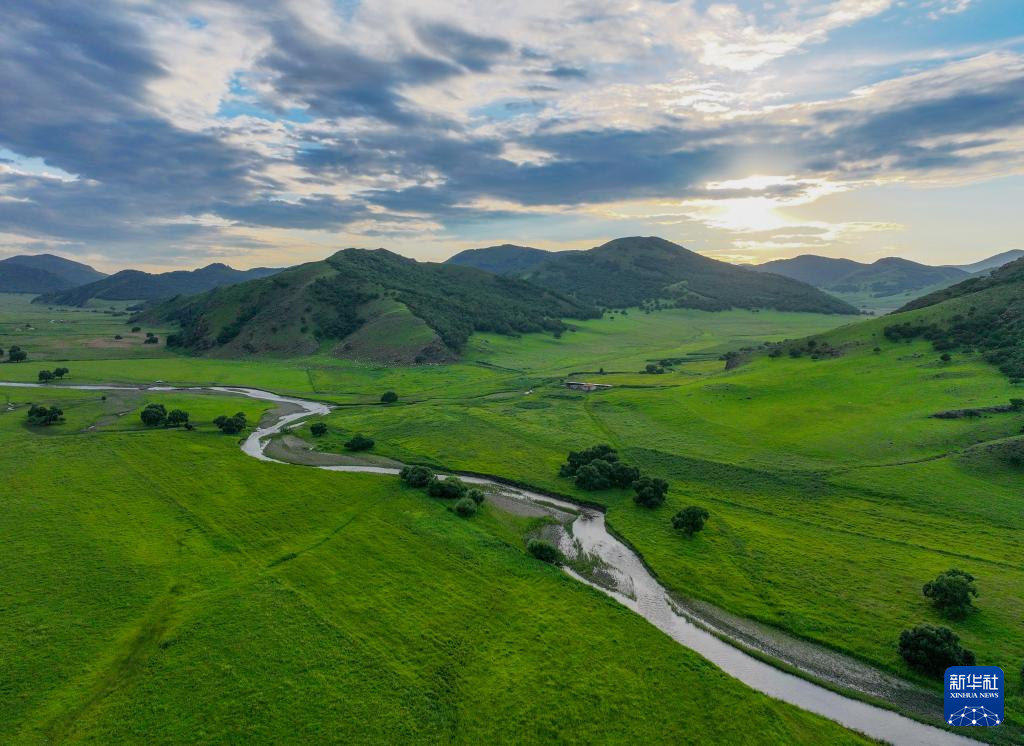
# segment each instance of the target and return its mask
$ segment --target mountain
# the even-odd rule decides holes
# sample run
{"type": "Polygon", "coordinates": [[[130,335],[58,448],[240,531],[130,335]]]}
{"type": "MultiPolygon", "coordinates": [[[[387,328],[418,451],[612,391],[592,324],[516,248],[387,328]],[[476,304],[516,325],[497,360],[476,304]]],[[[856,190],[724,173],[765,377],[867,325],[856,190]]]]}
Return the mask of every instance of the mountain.
{"type": "Polygon", "coordinates": [[[996,269],[987,275],[977,276],[912,301],[891,317],[892,324],[885,328],[885,335],[893,340],[921,337],[932,341],[937,350],[976,350],[1016,381],[1024,381],[1024,257],[996,269]]]}
{"type": "Polygon", "coordinates": [[[892,257],[880,259],[870,264],[862,263],[847,259],[836,259],[812,255],[803,255],[791,259],[771,261],[755,267],[757,271],[774,273],[807,282],[823,290],[845,294],[866,294],[878,299],[918,291],[926,291],[967,278],[969,273],[955,267],[935,267],[900,258],[892,257]]]}
{"type": "Polygon", "coordinates": [[[217,263],[192,271],[175,271],[158,274],[152,274],[136,270],[124,270],[95,282],[58,292],[48,293],[37,298],[32,302],[51,305],[84,306],[92,299],[103,300],[127,300],[150,301],[162,300],[179,295],[193,295],[219,287],[233,285],[249,280],[267,277],[279,273],[280,269],[258,268],[243,271],[234,269],[224,264],[217,263]]]}
{"type": "Polygon", "coordinates": [[[0,261],[0,292],[35,293],[45,293],[63,290],[102,279],[107,276],[87,265],[50,254],[14,256],[0,261]]]}
{"type": "Polygon", "coordinates": [[[570,252],[551,252],[539,249],[508,244],[491,247],[465,250],[447,259],[444,263],[473,267],[497,274],[521,274],[529,271],[542,262],[555,255],[570,252]]]}
{"type": "Polygon", "coordinates": [[[972,274],[986,272],[1000,267],[1011,262],[1024,257],[1024,250],[1009,250],[971,264],[963,265],[953,265],[957,268],[972,274]]]}
{"type": "Polygon", "coordinates": [[[705,257],[666,240],[655,237],[631,237],[617,239],[587,251],[556,253],[520,276],[536,284],[577,298],[585,303],[611,307],[629,307],[651,302],[713,311],[734,308],[773,308],[779,310],[845,314],[857,312],[855,308],[804,283],[790,278],[755,271],[705,257]]]}
{"type": "Polygon", "coordinates": [[[325,260],[292,268],[270,277],[214,290],[197,297],[172,299],[142,314],[142,320],[180,323],[181,333],[169,336],[167,344],[197,353],[229,357],[263,353],[279,355],[310,354],[326,346],[334,355],[392,363],[439,362],[454,359],[475,330],[511,335],[544,330],[560,334],[566,327],[561,318],[588,318],[600,315],[595,308],[517,279],[459,265],[423,263],[383,250],[346,249],[325,260]]]}

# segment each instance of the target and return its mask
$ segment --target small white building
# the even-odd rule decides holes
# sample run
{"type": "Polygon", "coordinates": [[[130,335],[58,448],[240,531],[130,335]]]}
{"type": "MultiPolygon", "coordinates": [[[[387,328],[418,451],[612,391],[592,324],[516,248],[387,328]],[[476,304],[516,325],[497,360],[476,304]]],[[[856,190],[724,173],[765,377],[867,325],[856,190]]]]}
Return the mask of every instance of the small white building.
{"type": "Polygon", "coordinates": [[[588,392],[603,389],[608,389],[612,388],[612,384],[601,384],[588,382],[568,381],[565,384],[567,388],[574,390],[586,391],[588,392]]]}

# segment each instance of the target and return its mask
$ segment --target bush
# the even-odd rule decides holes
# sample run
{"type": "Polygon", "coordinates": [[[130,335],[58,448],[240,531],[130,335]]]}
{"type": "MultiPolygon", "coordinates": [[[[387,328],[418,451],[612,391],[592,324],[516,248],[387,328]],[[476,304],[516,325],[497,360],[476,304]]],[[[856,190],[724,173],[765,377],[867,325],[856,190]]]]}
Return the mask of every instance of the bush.
{"type": "Polygon", "coordinates": [[[580,468],[597,460],[601,460],[610,463],[618,461],[618,454],[610,445],[597,445],[583,451],[569,453],[567,461],[560,469],[559,474],[564,477],[575,476],[580,468]]]}
{"type": "Polygon", "coordinates": [[[38,372],[38,381],[42,383],[46,383],[54,379],[53,373],[47,370],[43,370],[38,372]]]}
{"type": "Polygon", "coordinates": [[[137,333],[141,331],[141,327],[137,326],[135,326],[131,328],[132,333],[137,333]]]}
{"type": "Polygon", "coordinates": [[[959,643],[959,637],[948,628],[928,625],[920,625],[900,633],[898,652],[910,667],[929,676],[940,677],[949,666],[974,665],[975,657],[973,652],[962,647],[959,643]]]}
{"type": "Polygon", "coordinates": [[[429,468],[422,466],[404,466],[400,472],[400,479],[412,487],[420,488],[425,487],[434,479],[434,473],[429,468]]]}
{"type": "Polygon", "coordinates": [[[61,409],[55,406],[48,408],[42,405],[31,405],[27,414],[27,424],[35,426],[49,426],[54,424],[58,424],[64,421],[63,412],[61,409]]]}
{"type": "Polygon", "coordinates": [[[651,509],[659,507],[664,502],[668,489],[668,482],[659,478],[653,478],[644,476],[632,483],[636,493],[634,500],[637,504],[651,509]]]}
{"type": "Polygon", "coordinates": [[[393,391],[389,390],[384,393],[381,397],[380,401],[383,403],[388,404],[396,402],[398,399],[398,395],[393,391]]]}
{"type": "Polygon", "coordinates": [[[534,538],[529,540],[527,547],[528,552],[534,557],[542,561],[553,564],[558,563],[562,557],[560,552],[556,546],[548,541],[534,538]]]}
{"type": "Polygon", "coordinates": [[[459,515],[463,517],[472,517],[477,511],[479,504],[468,496],[460,499],[454,506],[454,511],[459,515]]]}
{"type": "Polygon", "coordinates": [[[474,501],[475,504],[479,505],[483,503],[485,499],[485,493],[481,490],[477,488],[469,488],[467,492],[466,497],[474,501]]]}
{"type": "Polygon", "coordinates": [[[693,534],[702,530],[710,514],[705,508],[697,506],[689,506],[676,513],[672,520],[672,524],[675,529],[683,532],[688,536],[693,536],[693,534]]]}
{"type": "Polygon", "coordinates": [[[8,350],[8,362],[16,363],[26,361],[28,357],[26,352],[22,350],[19,346],[15,345],[8,350]]]}
{"type": "Polygon", "coordinates": [[[457,477],[451,476],[444,478],[433,476],[427,485],[427,491],[430,496],[446,499],[457,499],[463,497],[466,493],[468,489],[467,485],[457,477]]]}
{"type": "Polygon", "coordinates": [[[144,344],[159,344],[159,337],[155,336],[151,334],[147,334],[147,336],[144,340],[144,344]]]}
{"type": "Polygon", "coordinates": [[[59,367],[54,369],[53,376],[58,379],[62,379],[64,376],[69,374],[69,369],[65,367],[59,367]]]}
{"type": "Polygon", "coordinates": [[[312,435],[316,437],[320,437],[326,434],[328,429],[326,423],[320,422],[312,424],[310,430],[312,435]]]}
{"type": "Polygon", "coordinates": [[[165,408],[162,404],[151,403],[146,405],[146,407],[141,411],[140,416],[141,421],[147,426],[151,427],[161,425],[167,420],[167,412],[165,408]]]}
{"type": "Polygon", "coordinates": [[[219,416],[214,420],[214,424],[225,434],[236,434],[242,432],[247,426],[247,419],[244,413],[239,412],[232,416],[219,416]]]}
{"type": "Polygon", "coordinates": [[[166,423],[167,427],[188,426],[190,417],[186,411],[179,409],[174,409],[167,414],[166,423]]]}
{"type": "Polygon", "coordinates": [[[932,600],[933,605],[942,613],[954,619],[963,619],[972,607],[972,596],[978,596],[978,591],[974,584],[974,576],[959,569],[953,568],[937,576],[935,580],[927,582],[923,587],[923,594],[932,600]]]}
{"type": "Polygon", "coordinates": [[[344,447],[348,450],[353,451],[363,451],[371,449],[374,445],[374,440],[370,438],[366,437],[361,434],[356,434],[354,437],[344,443],[344,447]]]}

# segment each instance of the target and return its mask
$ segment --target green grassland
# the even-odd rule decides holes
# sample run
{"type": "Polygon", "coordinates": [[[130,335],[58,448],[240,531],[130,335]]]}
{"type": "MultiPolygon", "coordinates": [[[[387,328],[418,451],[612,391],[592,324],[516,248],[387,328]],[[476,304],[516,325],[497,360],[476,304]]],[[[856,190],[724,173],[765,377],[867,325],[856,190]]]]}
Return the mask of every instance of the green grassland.
{"type": "Polygon", "coordinates": [[[540,742],[843,743],[864,742],[836,725],[748,690],[611,600],[524,553],[522,542],[531,522],[485,507],[470,521],[394,479],[258,462],[239,453],[236,438],[217,433],[208,421],[218,413],[244,410],[255,420],[260,405],[240,399],[188,393],[102,392],[0,388],[0,450],[4,455],[0,559],[4,588],[0,641],[0,742],[16,744],[65,743],[540,742]],[[157,396],[164,405],[187,408],[199,426],[195,431],[140,428],[137,410],[157,396]],[[23,414],[28,400],[63,406],[68,422],[47,428],[26,428],[23,414]]]}

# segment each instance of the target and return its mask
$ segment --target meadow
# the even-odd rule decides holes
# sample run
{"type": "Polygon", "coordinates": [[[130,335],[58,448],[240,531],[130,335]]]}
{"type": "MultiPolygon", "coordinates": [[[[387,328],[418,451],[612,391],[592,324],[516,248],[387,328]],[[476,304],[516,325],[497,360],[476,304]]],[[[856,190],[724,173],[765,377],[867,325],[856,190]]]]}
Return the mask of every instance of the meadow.
{"type": "Polygon", "coordinates": [[[687,739],[695,743],[861,743],[865,741],[831,723],[748,690],[611,600],[526,554],[523,544],[532,523],[487,506],[469,521],[394,478],[336,473],[255,461],[239,452],[237,438],[220,434],[209,422],[218,413],[243,410],[255,420],[260,405],[239,398],[187,393],[79,392],[54,387],[43,391],[1,387],[0,434],[4,476],[0,567],[5,583],[0,643],[0,742],[15,744],[70,743],[497,742],[630,742],[687,739]],[[190,410],[194,431],[142,428],[137,412],[152,399],[190,410]],[[66,423],[40,429],[24,425],[27,401],[56,404],[65,410],[66,423]]]}

